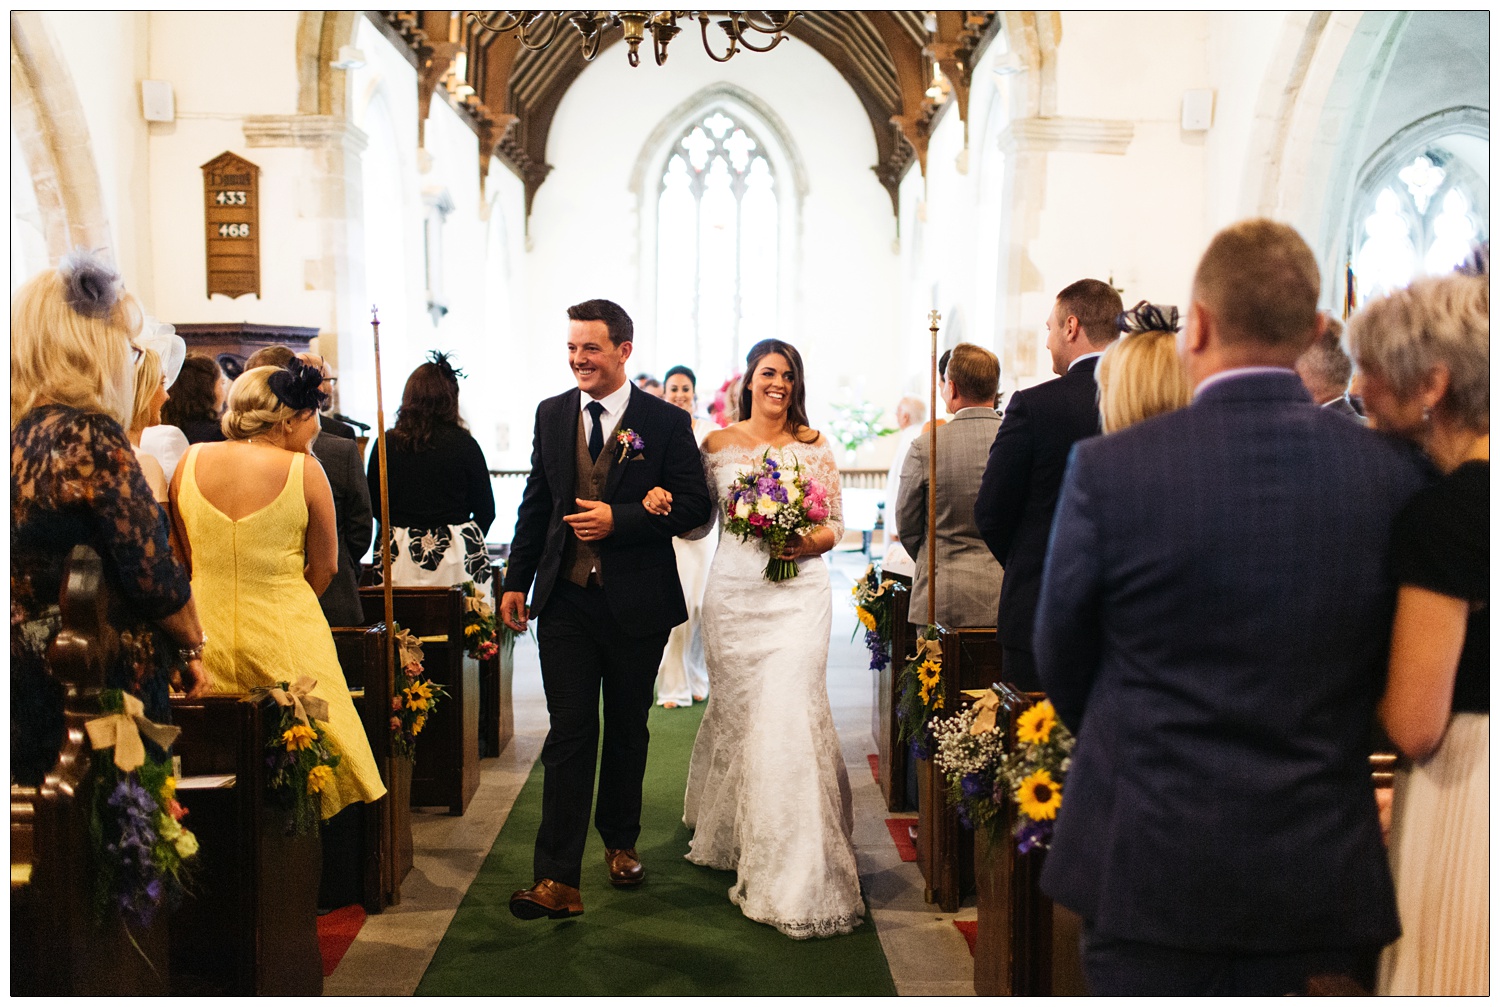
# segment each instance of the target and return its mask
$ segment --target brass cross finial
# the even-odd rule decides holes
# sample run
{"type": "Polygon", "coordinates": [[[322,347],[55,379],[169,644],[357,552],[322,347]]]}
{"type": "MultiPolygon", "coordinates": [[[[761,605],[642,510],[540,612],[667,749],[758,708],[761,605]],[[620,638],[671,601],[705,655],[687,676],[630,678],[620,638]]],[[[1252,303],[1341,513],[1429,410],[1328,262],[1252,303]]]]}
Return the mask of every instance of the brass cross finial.
{"type": "Polygon", "coordinates": [[[941,318],[941,316],[937,310],[934,309],[929,312],[929,323],[931,328],[936,329],[941,318]]]}

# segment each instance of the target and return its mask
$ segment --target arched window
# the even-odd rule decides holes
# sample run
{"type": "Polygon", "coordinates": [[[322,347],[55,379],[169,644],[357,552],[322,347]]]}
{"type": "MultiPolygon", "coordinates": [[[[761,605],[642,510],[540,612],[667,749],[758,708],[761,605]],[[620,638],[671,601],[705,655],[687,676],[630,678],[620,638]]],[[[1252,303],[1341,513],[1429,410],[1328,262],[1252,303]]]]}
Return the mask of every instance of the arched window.
{"type": "Polygon", "coordinates": [[[683,130],[668,155],[657,186],[657,324],[659,360],[692,361],[700,375],[730,374],[752,344],[775,334],[779,269],[779,185],[766,147],[751,129],[720,106],[703,113],[683,130]]]}
{"type": "Polygon", "coordinates": [[[1394,164],[1368,188],[1363,208],[1356,213],[1350,260],[1354,276],[1357,305],[1406,286],[1419,276],[1444,274],[1460,265],[1476,243],[1487,239],[1487,224],[1482,211],[1485,188],[1480,179],[1462,161],[1444,149],[1433,146],[1394,164]]]}

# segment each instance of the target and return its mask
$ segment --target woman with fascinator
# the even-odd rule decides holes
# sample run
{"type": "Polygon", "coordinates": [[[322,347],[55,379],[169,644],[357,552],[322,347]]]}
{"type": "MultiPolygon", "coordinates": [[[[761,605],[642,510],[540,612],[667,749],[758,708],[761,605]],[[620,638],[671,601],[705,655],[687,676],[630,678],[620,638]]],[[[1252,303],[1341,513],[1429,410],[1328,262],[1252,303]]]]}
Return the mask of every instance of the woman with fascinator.
{"type": "MultiPolygon", "coordinates": [[[[493,492],[483,451],[459,415],[459,379],[467,376],[453,366],[446,354],[434,351],[407,379],[393,429],[387,431],[388,494],[391,531],[391,555],[394,583],[403,586],[476,584],[487,603],[494,607],[492,575],[484,538],[496,515],[493,492]]],[[[380,465],[378,452],[372,452],[367,469],[371,501],[380,500],[380,465]]]]}
{"type": "Polygon", "coordinates": [[[1096,376],[1103,433],[1110,434],[1154,416],[1185,407],[1191,399],[1187,375],[1176,345],[1176,334],[1179,327],[1177,307],[1169,305],[1155,305],[1143,300],[1120,316],[1119,326],[1124,334],[1107,348],[1097,365],[1096,376]]]}
{"type": "Polygon", "coordinates": [[[169,722],[168,687],[174,673],[193,695],[207,687],[200,655],[204,635],[184,568],[170,546],[166,518],[150,490],[125,432],[132,413],[136,358],[142,354],[131,338],[141,330],[142,311],[114,271],[89,253],[74,252],[57,267],[38,273],[14,292],[11,317],[11,781],[35,786],[55,763],[63,735],[61,684],[46,671],[46,652],[61,627],[59,602],[66,561],[74,545],[88,544],[100,555],[106,576],[123,603],[114,624],[121,634],[120,660],[107,671],[107,682],[141,699],[150,720],[169,722]]]}
{"type": "Polygon", "coordinates": [[[321,791],[321,815],[326,820],[351,803],[375,801],[385,793],[364,729],[354,707],[319,600],[337,570],[337,529],[332,491],[321,465],[308,451],[319,429],[318,411],[327,397],[320,369],[295,358],[284,367],[258,367],[247,370],[232,384],[222,425],[225,442],[194,444],[180,463],[170,486],[173,511],[209,639],[203,655],[211,687],[217,691],[244,692],[309,675],[317,681],[311,694],[327,701],[330,715],[324,726],[331,748],[340,757],[332,783],[321,791]]]}

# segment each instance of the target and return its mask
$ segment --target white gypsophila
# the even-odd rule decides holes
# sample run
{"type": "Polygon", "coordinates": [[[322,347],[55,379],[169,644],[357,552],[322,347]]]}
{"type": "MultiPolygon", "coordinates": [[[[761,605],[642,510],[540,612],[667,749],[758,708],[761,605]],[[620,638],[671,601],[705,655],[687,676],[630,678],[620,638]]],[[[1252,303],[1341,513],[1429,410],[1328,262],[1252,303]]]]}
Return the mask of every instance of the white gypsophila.
{"type": "Polygon", "coordinates": [[[970,733],[975,714],[974,709],[969,708],[945,720],[934,720],[934,733],[936,744],[935,759],[939,768],[945,775],[958,777],[986,771],[997,765],[1004,755],[1003,734],[998,728],[977,735],[970,733]]]}

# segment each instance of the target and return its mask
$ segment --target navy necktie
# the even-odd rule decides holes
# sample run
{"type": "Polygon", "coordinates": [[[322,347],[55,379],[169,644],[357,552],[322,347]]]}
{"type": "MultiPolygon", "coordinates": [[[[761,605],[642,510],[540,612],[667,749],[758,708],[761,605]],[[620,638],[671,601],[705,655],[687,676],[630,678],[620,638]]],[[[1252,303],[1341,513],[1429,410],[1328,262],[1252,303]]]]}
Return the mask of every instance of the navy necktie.
{"type": "Polygon", "coordinates": [[[587,404],[586,409],[593,418],[593,426],[588,439],[588,449],[592,460],[596,461],[603,449],[602,416],[606,408],[598,401],[592,401],[587,404]]]}

